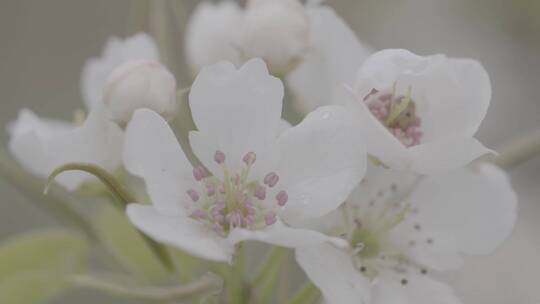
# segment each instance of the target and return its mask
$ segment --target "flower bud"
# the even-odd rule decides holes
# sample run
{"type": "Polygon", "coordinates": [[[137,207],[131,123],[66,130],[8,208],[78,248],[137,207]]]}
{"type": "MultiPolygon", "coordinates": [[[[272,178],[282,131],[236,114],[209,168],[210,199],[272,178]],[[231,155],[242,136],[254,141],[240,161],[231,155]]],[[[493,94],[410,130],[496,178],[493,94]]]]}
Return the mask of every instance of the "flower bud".
{"type": "Polygon", "coordinates": [[[242,55],[248,58],[260,57],[265,60],[271,72],[276,75],[283,75],[295,67],[301,60],[310,45],[310,26],[308,17],[302,4],[297,0],[253,0],[248,3],[248,7],[245,14],[244,23],[240,39],[240,43],[242,55]]]}
{"type": "Polygon", "coordinates": [[[148,108],[160,114],[167,119],[171,119],[175,115],[177,110],[176,97],[176,81],[173,75],[168,71],[166,67],[156,61],[137,60],[127,62],[115,68],[108,77],[104,90],[104,96],[103,101],[110,112],[112,119],[120,124],[125,124],[130,120],[133,113],[136,109],[143,108],[148,108]]]}

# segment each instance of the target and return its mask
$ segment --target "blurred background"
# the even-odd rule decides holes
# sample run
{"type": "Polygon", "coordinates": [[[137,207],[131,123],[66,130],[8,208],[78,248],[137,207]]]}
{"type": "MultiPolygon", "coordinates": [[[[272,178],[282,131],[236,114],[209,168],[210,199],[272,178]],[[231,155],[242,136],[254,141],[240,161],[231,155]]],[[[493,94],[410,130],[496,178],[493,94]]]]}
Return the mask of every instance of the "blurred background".
{"type": "MultiPolygon", "coordinates": [[[[493,97],[490,109],[478,135],[479,139],[490,148],[497,148],[518,137],[540,127],[540,0],[397,0],[393,1],[365,0],[333,0],[327,2],[348,22],[360,39],[377,49],[396,47],[405,48],[420,54],[445,53],[451,56],[476,58],[482,62],[491,76],[493,97]]],[[[43,116],[70,119],[74,110],[83,107],[79,86],[80,70],[86,58],[99,55],[108,35],[126,36],[136,31],[142,17],[131,14],[135,1],[125,0],[47,0],[0,0],[0,125],[4,128],[9,121],[15,119],[19,109],[27,107],[43,116]]],[[[540,302],[540,157],[509,172],[520,200],[519,219],[513,235],[492,257],[468,259],[465,269],[447,275],[465,303],[496,304],[515,303],[536,304],[540,302]]],[[[0,242],[13,234],[55,224],[52,220],[30,204],[16,191],[0,180],[0,242]]],[[[182,53],[182,29],[196,1],[181,0],[184,8],[174,13],[179,22],[169,33],[177,39],[171,47],[174,52],[173,63],[180,87],[187,86],[189,81],[182,53]]],[[[91,292],[72,291],[52,303],[124,303],[91,292]]],[[[7,139],[5,130],[0,136],[4,147],[7,139]]]]}

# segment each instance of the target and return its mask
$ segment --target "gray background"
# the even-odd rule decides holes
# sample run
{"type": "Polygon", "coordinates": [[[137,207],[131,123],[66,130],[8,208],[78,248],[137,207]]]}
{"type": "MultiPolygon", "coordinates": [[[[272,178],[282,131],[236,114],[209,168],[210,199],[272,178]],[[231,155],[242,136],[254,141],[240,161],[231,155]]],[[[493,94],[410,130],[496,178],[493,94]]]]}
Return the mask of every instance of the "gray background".
{"type": "MultiPolygon", "coordinates": [[[[532,0],[401,0],[392,1],[370,0],[328,1],[347,21],[362,40],[377,48],[402,47],[421,54],[441,52],[451,55],[477,58],[484,64],[492,79],[493,97],[491,108],[478,136],[487,146],[496,148],[518,136],[540,127],[540,20],[540,1],[532,0]]],[[[128,26],[129,0],[46,0],[0,0],[0,126],[16,117],[19,108],[28,107],[45,116],[69,119],[73,110],[82,106],[79,90],[80,69],[86,58],[99,54],[106,39],[110,34],[123,35],[131,32],[128,26]]],[[[540,303],[540,222],[540,159],[536,159],[510,172],[520,199],[520,212],[517,226],[511,239],[492,257],[469,259],[465,270],[447,275],[466,303],[532,303],[540,303]]],[[[15,233],[54,224],[50,219],[34,208],[19,194],[0,181],[0,241],[15,233]]],[[[93,296],[91,292],[74,291],[53,303],[122,303],[116,300],[93,296]]],[[[183,1],[188,9],[196,1],[183,1]]],[[[179,86],[185,86],[185,77],[181,77],[179,86]]],[[[6,134],[2,131],[1,139],[5,144],[6,134]]],[[[176,48],[181,49],[180,37],[176,48]]],[[[181,71],[183,66],[180,62],[177,71],[181,71]]]]}

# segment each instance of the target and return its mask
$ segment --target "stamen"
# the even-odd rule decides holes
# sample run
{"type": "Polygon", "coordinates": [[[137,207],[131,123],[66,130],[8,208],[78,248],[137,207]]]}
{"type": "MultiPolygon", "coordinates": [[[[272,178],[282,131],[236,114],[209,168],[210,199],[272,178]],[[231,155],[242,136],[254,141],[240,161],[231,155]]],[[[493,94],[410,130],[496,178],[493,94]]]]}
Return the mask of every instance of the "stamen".
{"type": "Polygon", "coordinates": [[[249,166],[253,165],[256,159],[256,154],[253,152],[248,152],[247,155],[246,153],[242,159],[245,164],[249,166]]]}
{"type": "Polygon", "coordinates": [[[287,203],[288,199],[288,195],[287,195],[286,191],[282,190],[276,195],[276,199],[277,201],[279,206],[283,206],[287,203]]]}
{"type": "Polygon", "coordinates": [[[200,198],[198,192],[192,189],[189,189],[187,192],[188,196],[189,195],[193,202],[197,202],[199,199],[200,198]]]}
{"type": "Polygon", "coordinates": [[[223,164],[225,160],[225,154],[221,151],[218,150],[215,152],[214,159],[218,164],[223,164]]]}
{"type": "Polygon", "coordinates": [[[273,187],[279,182],[279,176],[274,172],[267,173],[263,180],[249,180],[250,171],[256,160],[256,154],[252,152],[245,153],[242,160],[246,165],[240,172],[232,172],[225,163],[226,155],[218,149],[214,156],[214,161],[222,166],[223,176],[212,176],[203,166],[198,166],[193,169],[193,177],[199,184],[200,189],[189,189],[187,193],[193,202],[197,202],[196,206],[189,207],[190,217],[205,224],[219,235],[225,237],[233,228],[260,229],[273,224],[277,221],[277,208],[286,204],[288,200],[288,196],[285,190],[278,192],[275,198],[277,203],[273,204],[265,201],[266,197],[267,187],[273,187]]]}
{"type": "Polygon", "coordinates": [[[277,183],[279,181],[279,177],[276,173],[272,172],[266,175],[264,179],[264,184],[268,185],[270,187],[274,187],[277,183]]]}
{"type": "Polygon", "coordinates": [[[208,173],[205,168],[201,166],[198,166],[193,168],[193,175],[197,182],[208,176],[208,173]]]}
{"type": "Polygon", "coordinates": [[[277,220],[276,214],[274,213],[270,213],[265,216],[265,221],[266,225],[270,225],[274,224],[277,220]]]}
{"type": "Polygon", "coordinates": [[[420,130],[420,126],[421,122],[420,118],[416,116],[416,104],[411,98],[411,87],[409,87],[405,96],[396,96],[396,82],[391,91],[388,89],[380,91],[374,89],[363,99],[370,111],[388,130],[396,138],[404,145],[408,147],[420,144],[421,138],[423,134],[420,130]]]}
{"type": "Polygon", "coordinates": [[[265,187],[261,185],[257,184],[255,190],[255,196],[260,200],[264,200],[266,197],[266,187],[265,187]]]}

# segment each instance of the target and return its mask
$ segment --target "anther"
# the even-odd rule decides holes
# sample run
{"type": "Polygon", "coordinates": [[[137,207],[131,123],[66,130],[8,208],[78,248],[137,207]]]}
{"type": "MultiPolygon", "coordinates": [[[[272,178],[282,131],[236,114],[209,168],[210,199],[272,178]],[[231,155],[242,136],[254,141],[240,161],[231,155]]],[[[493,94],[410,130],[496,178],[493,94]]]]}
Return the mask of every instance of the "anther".
{"type": "Polygon", "coordinates": [[[223,164],[225,160],[225,155],[222,151],[218,150],[215,152],[214,159],[218,164],[223,164]]]}
{"type": "Polygon", "coordinates": [[[265,187],[261,185],[257,184],[255,190],[254,195],[260,200],[264,200],[266,197],[266,187],[265,187]]]}
{"type": "Polygon", "coordinates": [[[265,217],[265,221],[266,225],[269,225],[267,226],[274,224],[277,220],[276,214],[272,213],[268,213],[265,217]]]}
{"type": "Polygon", "coordinates": [[[276,195],[276,199],[277,201],[279,206],[283,206],[287,203],[288,199],[288,195],[287,195],[286,191],[282,190],[276,195]]]}
{"type": "Polygon", "coordinates": [[[200,166],[198,166],[193,168],[193,175],[197,182],[208,176],[208,174],[205,168],[200,166]]]}
{"type": "Polygon", "coordinates": [[[256,158],[256,154],[253,152],[247,152],[242,159],[245,164],[249,166],[250,166],[255,162],[256,158]]]}
{"type": "Polygon", "coordinates": [[[272,187],[276,185],[279,180],[279,176],[276,173],[272,172],[266,175],[264,179],[264,184],[269,185],[267,186],[272,187]]]}
{"type": "Polygon", "coordinates": [[[197,202],[199,200],[199,196],[198,192],[192,189],[189,189],[187,192],[188,196],[189,195],[193,202],[197,202]]]}

